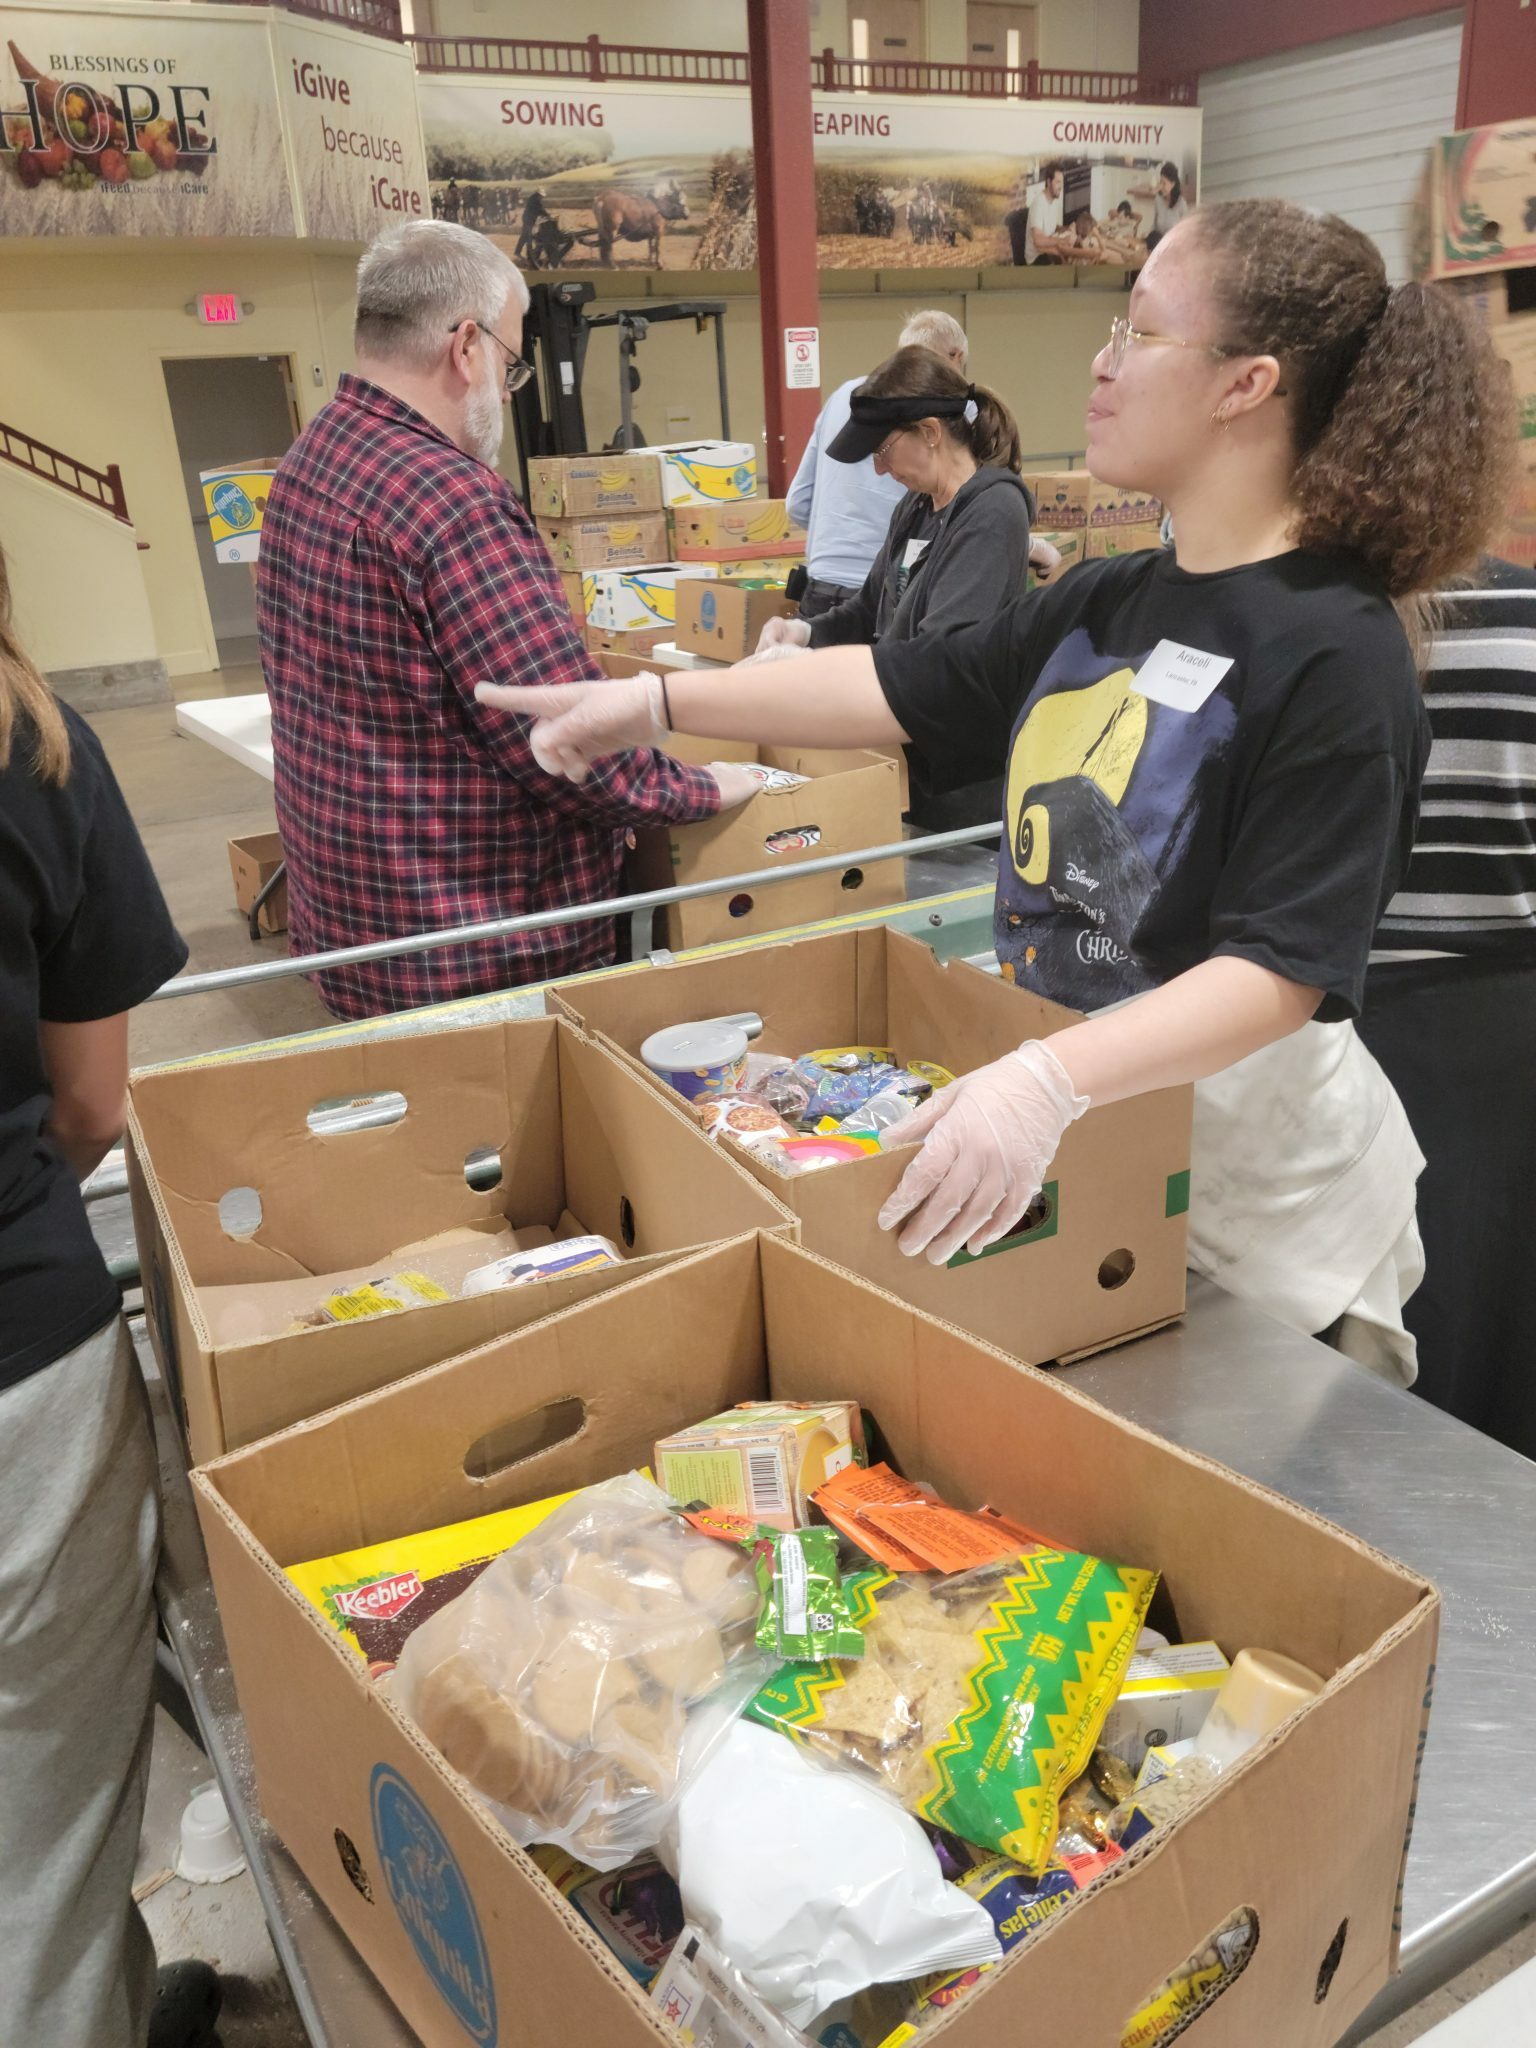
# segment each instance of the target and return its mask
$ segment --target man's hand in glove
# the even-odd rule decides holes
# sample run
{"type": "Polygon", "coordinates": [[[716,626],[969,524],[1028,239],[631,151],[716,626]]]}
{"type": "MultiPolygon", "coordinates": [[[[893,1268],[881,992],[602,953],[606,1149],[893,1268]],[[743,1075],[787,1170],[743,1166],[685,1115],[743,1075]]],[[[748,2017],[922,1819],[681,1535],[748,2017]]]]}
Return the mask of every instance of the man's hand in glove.
{"type": "Polygon", "coordinates": [[[975,1255],[1010,1232],[1038,1194],[1067,1127],[1090,1107],[1089,1098],[1076,1094],[1067,1072],[1044,1041],[1030,1041],[1001,1059],[940,1090],[919,1111],[893,1128],[891,1137],[902,1144],[922,1140],[922,1148],[879,1213],[880,1227],[900,1230],[899,1248],[910,1257],[924,1252],[933,1265],[943,1265],[963,1246],[975,1255]]]}

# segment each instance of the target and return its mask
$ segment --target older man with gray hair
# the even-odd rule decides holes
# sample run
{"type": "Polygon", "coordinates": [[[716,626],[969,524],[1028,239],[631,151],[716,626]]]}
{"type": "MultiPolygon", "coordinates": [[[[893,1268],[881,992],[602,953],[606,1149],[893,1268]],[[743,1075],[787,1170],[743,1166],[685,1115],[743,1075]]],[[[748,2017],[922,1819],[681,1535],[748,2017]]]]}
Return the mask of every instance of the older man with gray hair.
{"type": "MultiPolygon", "coordinates": [[[[546,550],[523,506],[496,468],[507,398],[532,375],[520,352],[528,291],[513,263],[484,236],[450,222],[416,221],[383,232],[359,263],[354,339],[357,364],[281,462],[266,508],[258,573],[260,651],[272,705],[276,807],[288,868],[291,943],[297,952],[327,950],[605,899],[617,892],[627,832],[636,825],[707,818],[756,789],[742,769],[689,767],[647,748],[615,756],[578,787],[542,771],[527,745],[527,721],[475,703],[474,684],[486,678],[549,686],[595,677],[546,550]]],[[[358,1018],[603,965],[615,958],[615,926],[609,918],[328,970],[314,977],[333,1014],[358,1018]]]]}

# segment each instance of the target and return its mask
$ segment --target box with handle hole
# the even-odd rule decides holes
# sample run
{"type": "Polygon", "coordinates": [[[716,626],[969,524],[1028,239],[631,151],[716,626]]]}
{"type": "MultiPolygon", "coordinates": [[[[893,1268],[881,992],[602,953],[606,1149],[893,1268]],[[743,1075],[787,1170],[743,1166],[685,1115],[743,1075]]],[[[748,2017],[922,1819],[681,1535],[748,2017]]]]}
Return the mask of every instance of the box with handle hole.
{"type": "Polygon", "coordinates": [[[660,2048],[676,2040],[623,1965],[491,1816],[283,1571],[304,1560],[534,1502],[650,1463],[655,1441],[745,1400],[858,1403],[898,1466],[959,1505],[992,1507],[1090,1555],[1162,1572],[1155,1626],[1229,1651],[1261,1644],[1318,1672],[1325,1688],[1222,1775],[1214,1789],[1052,1916],[942,2017],[945,2048],[1052,2042],[1075,2048],[1139,2048],[1186,2034],[1192,2048],[1333,2048],[1384,1982],[1397,1957],[1395,1921],[1433,1668],[1440,1601],[1421,1575],[1210,1460],[1173,1447],[1062,1385],[783,1240],[758,1234],[682,1260],[199,1470],[193,1483],[264,1814],[426,2048],[461,2048],[465,2040],[660,2048]]]}
{"type": "MultiPolygon", "coordinates": [[[[1032,1363],[1080,1355],[1152,1329],[1183,1313],[1193,1090],[1177,1087],[1091,1110],[1068,1130],[1039,1199],[1005,1239],[974,1260],[962,1250],[942,1270],[902,1254],[893,1235],[878,1228],[877,1211],[915,1154],[906,1146],[821,1171],[788,1178],[747,1150],[736,1153],[800,1219],[803,1242],[905,1298],[1032,1363]]],[[[960,1075],[1079,1020],[1076,1015],[963,962],[940,963],[927,947],[902,933],[874,929],[795,938],[609,976],[571,978],[548,991],[549,1007],[602,1039],[647,1075],[640,1048],[664,1026],[752,1011],[763,1018],[753,1051],[790,1057],[825,1047],[872,1045],[891,1048],[898,1060],[930,1060],[960,1075]]]]}
{"type": "Polygon", "coordinates": [[[178,1391],[194,1457],[211,1457],[559,1308],[658,1262],[745,1228],[791,1228],[789,1213],[736,1161],[706,1146],[682,1108],[666,1102],[625,1063],[563,1023],[537,1018],[372,1042],[322,1046],[253,1060],[200,1063],[135,1074],[130,1090],[128,1160],[149,1328],[168,1381],[178,1391]],[[461,1293],[471,1274],[514,1253],[533,1253],[572,1240],[567,1271],[536,1282],[461,1293]],[[573,1241],[589,1233],[611,1242],[623,1262],[609,1266],[573,1241]]]}

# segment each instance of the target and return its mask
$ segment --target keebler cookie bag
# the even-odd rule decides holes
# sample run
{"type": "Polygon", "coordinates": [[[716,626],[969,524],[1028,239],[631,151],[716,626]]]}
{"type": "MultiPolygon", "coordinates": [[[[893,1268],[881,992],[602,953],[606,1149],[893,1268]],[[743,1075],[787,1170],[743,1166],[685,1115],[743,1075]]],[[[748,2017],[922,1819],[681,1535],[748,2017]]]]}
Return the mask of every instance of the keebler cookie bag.
{"type": "Polygon", "coordinates": [[[878,1774],[916,1816],[1008,1857],[1039,1876],[1057,1838],[1059,1794],[1085,1769],[1139,1633],[1158,1575],[1076,1553],[1044,1548],[951,1578],[873,1573],[845,1581],[853,1617],[864,1629],[865,1654],[859,1662],[787,1665],[748,1705],[752,1718],[878,1774]]]}

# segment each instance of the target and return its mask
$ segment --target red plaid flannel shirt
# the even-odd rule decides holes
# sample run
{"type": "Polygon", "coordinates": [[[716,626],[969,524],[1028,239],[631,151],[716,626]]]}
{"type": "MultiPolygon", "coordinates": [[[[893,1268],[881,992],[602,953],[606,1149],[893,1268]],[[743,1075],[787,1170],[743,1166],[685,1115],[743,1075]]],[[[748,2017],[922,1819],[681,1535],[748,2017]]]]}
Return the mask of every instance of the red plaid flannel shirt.
{"type": "MultiPolygon", "coordinates": [[[[545,774],[531,757],[525,720],[474,703],[477,680],[556,685],[598,673],[577,634],[544,544],[508,482],[457,448],[421,415],[379,387],[349,375],[279,466],[265,513],[257,584],[261,658],[272,705],[276,806],[287,862],[291,948],[305,953],[591,901],[616,894],[628,827],[714,816],[720,803],[712,776],[647,749],[616,757],[579,787],[545,774]]],[[[328,1009],[351,1019],[606,965],[614,956],[613,921],[600,920],[328,971],[316,977],[328,1009]]]]}

